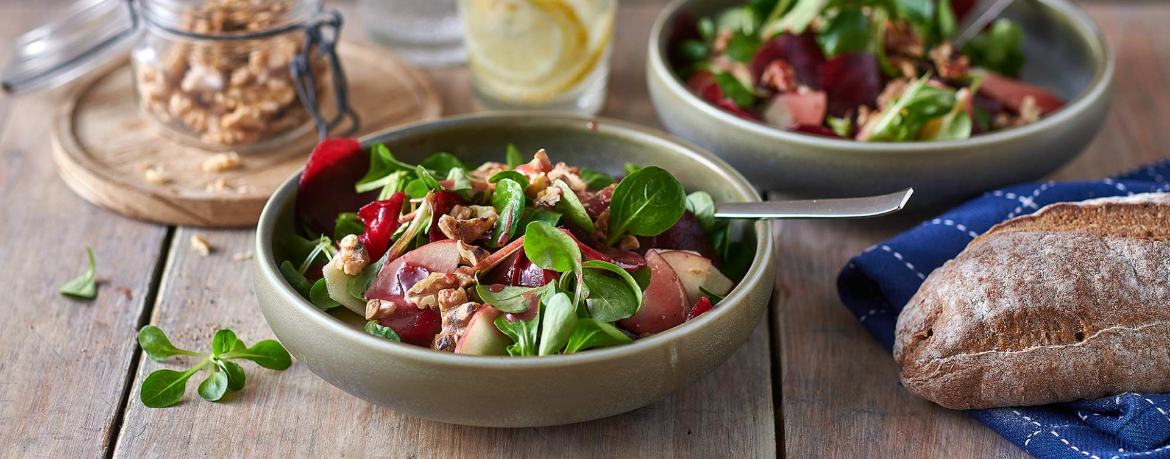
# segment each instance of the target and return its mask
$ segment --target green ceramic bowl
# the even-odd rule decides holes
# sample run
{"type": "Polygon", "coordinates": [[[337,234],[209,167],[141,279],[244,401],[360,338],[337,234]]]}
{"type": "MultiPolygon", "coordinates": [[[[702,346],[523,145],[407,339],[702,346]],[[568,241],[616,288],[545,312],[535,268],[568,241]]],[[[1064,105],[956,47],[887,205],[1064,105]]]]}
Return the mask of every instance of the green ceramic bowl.
{"type": "MultiPolygon", "coordinates": [[[[767,309],[774,281],[775,256],[769,224],[745,224],[735,229],[743,240],[754,243],[756,249],[750,270],[726,299],[705,315],[666,332],[625,345],[563,356],[513,357],[457,355],[394,342],[363,333],[360,318],[347,312],[331,316],[301,298],[282,278],[276,265],[282,254],[274,241],[294,230],[294,205],[299,173],[284,183],[269,200],[258,223],[254,281],[261,310],[275,334],[302,365],[338,388],[389,409],[436,421],[477,426],[514,427],[548,426],[585,421],[630,411],[661,399],[717,368],[745,342],[767,309]]],[[[625,162],[661,166],[674,174],[688,190],[706,190],[718,201],[759,201],[757,193],[739,173],[711,154],[651,130],[618,121],[545,113],[516,115],[489,115],[454,118],[367,136],[363,144],[386,143],[397,157],[412,164],[439,150],[454,153],[469,164],[502,160],[506,143],[515,143],[523,152],[547,148],[553,160],[619,173],[625,162]]]]}
{"type": "Polygon", "coordinates": [[[724,157],[757,185],[770,190],[806,192],[820,197],[885,193],[913,185],[916,191],[911,207],[918,207],[955,201],[988,189],[1038,178],[1065,164],[1085,148],[1099,130],[1107,110],[1114,73],[1113,55],[1095,23],[1081,10],[1066,0],[1017,0],[1003,14],[1019,23],[1026,32],[1024,48],[1027,60],[1021,76],[1024,81],[1043,86],[1069,102],[1064,108],[1034,124],[957,141],[904,143],[865,143],[790,132],[739,118],[708,103],[689,92],[665,58],[674,19],[682,11],[701,18],[733,5],[745,4],[744,0],[675,0],[661,13],[650,34],[647,73],[650,97],[666,130],[724,157]]]}

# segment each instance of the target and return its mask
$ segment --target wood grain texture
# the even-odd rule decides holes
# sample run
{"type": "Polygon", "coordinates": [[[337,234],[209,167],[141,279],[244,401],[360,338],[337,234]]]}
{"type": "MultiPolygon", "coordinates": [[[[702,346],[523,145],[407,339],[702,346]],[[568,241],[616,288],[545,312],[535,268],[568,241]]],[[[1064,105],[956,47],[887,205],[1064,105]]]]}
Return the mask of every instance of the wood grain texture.
{"type": "MultiPolygon", "coordinates": [[[[211,174],[202,170],[202,163],[215,154],[162,135],[156,123],[144,118],[134,96],[133,73],[130,62],[126,60],[76,85],[53,117],[53,156],[67,184],[84,199],[127,216],[165,224],[223,227],[253,226],[269,196],[286,178],[304,165],[305,154],[316,142],[316,131],[308,132],[292,142],[265,150],[241,154],[241,168],[211,174]],[[162,168],[168,183],[152,184],[145,179],[145,170],[154,167],[162,168]],[[215,188],[218,180],[225,182],[223,188],[215,188]]],[[[338,48],[347,76],[351,105],[362,121],[357,136],[401,125],[436,119],[440,116],[440,98],[425,75],[378,48],[344,41],[338,48]]],[[[324,113],[336,113],[331,98],[324,113]]]]}
{"type": "MultiPolygon", "coordinates": [[[[762,322],[745,346],[713,374],[668,399],[624,415],[568,426],[533,429],[495,429],[454,426],[413,418],[380,408],[333,388],[299,364],[280,374],[245,364],[249,386],[225,403],[214,404],[198,399],[192,382],[186,401],[176,408],[157,410],[144,408],[138,400],[138,385],[151,370],[178,365],[143,359],[115,453],[116,457],[174,457],[212,451],[247,457],[289,456],[436,457],[667,457],[671,458],[774,457],[776,453],[767,323],[762,322]],[[248,427],[227,430],[226,424],[248,427]]],[[[258,310],[250,279],[250,263],[230,261],[232,254],[252,250],[253,231],[211,231],[181,228],[174,238],[174,246],[151,322],[172,334],[176,345],[206,347],[217,326],[230,327],[249,343],[273,337],[258,310]],[[187,243],[191,234],[203,234],[217,251],[204,259],[190,251],[187,243]]],[[[651,22],[663,3],[644,1],[621,5],[612,82],[605,115],[657,125],[645,90],[643,59],[648,30],[640,25],[651,22]]],[[[444,113],[452,114],[472,111],[467,72],[465,68],[430,70],[443,96],[444,113]]],[[[351,22],[348,30],[361,30],[351,22]]]]}
{"type": "MultiPolygon", "coordinates": [[[[1026,453],[959,411],[949,411],[908,394],[898,383],[898,368],[887,350],[880,346],[844,307],[836,295],[835,276],[848,259],[873,244],[886,239],[934,215],[926,213],[863,222],[788,222],[779,234],[781,306],[774,311],[775,327],[780,337],[775,352],[780,360],[784,449],[791,457],[940,457],[957,454],[975,457],[1027,457],[1026,453]]],[[[1166,70],[1170,61],[1170,31],[1163,26],[1170,18],[1170,4],[1154,2],[1091,2],[1085,6],[1107,35],[1117,55],[1116,92],[1106,126],[1086,152],[1051,177],[1056,180],[1092,179],[1112,175],[1170,155],[1170,132],[1163,127],[1170,115],[1170,94],[1166,70]]]]}
{"type": "MultiPolygon", "coordinates": [[[[101,457],[106,454],[135,353],[136,328],[153,279],[166,228],[125,219],[77,199],[57,176],[49,157],[48,120],[54,108],[52,93],[41,97],[13,100],[4,98],[0,142],[0,274],[5,283],[0,299],[4,312],[0,327],[0,457],[101,457]],[[59,286],[86,271],[84,246],[93,246],[100,281],[98,297],[93,301],[77,301],[58,294],[59,286]]],[[[7,42],[8,28],[0,25],[0,42],[7,42]]]]}

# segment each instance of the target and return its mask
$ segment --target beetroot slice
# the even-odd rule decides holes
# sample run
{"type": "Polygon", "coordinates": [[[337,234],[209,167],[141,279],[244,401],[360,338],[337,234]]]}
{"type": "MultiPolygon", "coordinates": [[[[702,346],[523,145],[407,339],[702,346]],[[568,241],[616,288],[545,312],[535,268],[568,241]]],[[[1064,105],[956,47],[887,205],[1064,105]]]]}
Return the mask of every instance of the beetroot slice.
{"type": "Polygon", "coordinates": [[[608,247],[604,247],[600,249],[596,249],[584,243],[579,239],[569,230],[562,228],[557,228],[571,237],[577,244],[585,260],[596,260],[605,261],[616,265],[627,271],[632,272],[642,269],[646,266],[646,262],[645,258],[638,254],[620,249],[608,247]]]}
{"type": "Polygon", "coordinates": [[[441,331],[441,317],[438,312],[430,308],[422,309],[412,306],[397,308],[393,315],[378,320],[379,324],[393,329],[398,335],[403,343],[430,348],[435,336],[441,331]]]}
{"type": "Polygon", "coordinates": [[[762,75],[767,67],[774,61],[781,60],[792,66],[795,71],[798,82],[813,89],[818,89],[822,88],[821,73],[821,68],[825,61],[825,57],[821,48],[816,41],[814,34],[810,33],[805,33],[799,36],[786,33],[775,37],[762,46],[753,58],[749,66],[754,84],[758,86],[762,75]]]}
{"type": "Polygon", "coordinates": [[[314,231],[331,235],[335,222],[338,213],[355,211],[374,198],[377,192],[371,192],[359,195],[354,189],[355,183],[363,177],[368,167],[369,157],[365,154],[357,140],[350,138],[331,138],[323,141],[314,148],[307,161],[305,169],[300,179],[296,205],[297,218],[314,231]]]}
{"type": "Polygon", "coordinates": [[[362,207],[358,212],[358,216],[363,222],[366,230],[360,237],[368,252],[371,260],[376,260],[381,258],[387,250],[391,241],[391,237],[400,225],[399,219],[406,197],[405,193],[399,192],[385,200],[372,202],[362,207]]]}
{"type": "Polygon", "coordinates": [[[837,117],[843,117],[851,113],[856,113],[862,104],[874,109],[877,104],[877,98],[885,86],[876,55],[866,53],[843,53],[826,62],[821,69],[822,82],[828,95],[828,114],[837,117]]]}
{"type": "Polygon", "coordinates": [[[434,337],[441,329],[441,316],[432,309],[420,309],[405,300],[406,292],[419,281],[427,277],[431,273],[427,269],[406,263],[402,257],[384,265],[366,293],[367,299],[378,299],[394,302],[396,306],[395,312],[390,316],[378,320],[379,324],[392,328],[399,336],[403,342],[429,348],[434,337]]]}
{"type": "Polygon", "coordinates": [[[686,211],[676,224],[666,231],[656,236],[638,236],[641,252],[652,248],[674,250],[689,250],[697,253],[712,260],[718,260],[713,246],[702,229],[698,220],[690,211],[686,211]]]}

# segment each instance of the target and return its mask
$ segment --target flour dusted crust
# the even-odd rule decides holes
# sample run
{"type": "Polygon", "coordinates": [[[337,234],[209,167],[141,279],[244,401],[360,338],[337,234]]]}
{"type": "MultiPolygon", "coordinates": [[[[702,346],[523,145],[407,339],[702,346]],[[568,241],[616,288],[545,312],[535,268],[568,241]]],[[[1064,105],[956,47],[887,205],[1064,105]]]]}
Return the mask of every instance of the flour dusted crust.
{"type": "Polygon", "coordinates": [[[897,323],[894,357],[902,365],[902,383],[910,392],[949,408],[964,409],[1041,404],[1104,396],[1124,392],[1170,392],[1170,194],[1159,193],[1051,205],[1032,215],[1006,221],[974,240],[963,252],[930,275],[900,315],[897,323]]]}

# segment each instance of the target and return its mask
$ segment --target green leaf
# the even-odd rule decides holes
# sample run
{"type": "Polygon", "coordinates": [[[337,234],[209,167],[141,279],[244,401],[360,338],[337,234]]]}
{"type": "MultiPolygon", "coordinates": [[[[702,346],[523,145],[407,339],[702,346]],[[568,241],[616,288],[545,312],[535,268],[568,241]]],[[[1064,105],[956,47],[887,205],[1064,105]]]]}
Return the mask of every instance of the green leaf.
{"type": "Polygon", "coordinates": [[[714,40],[716,32],[716,27],[713,19],[709,17],[702,17],[697,22],[696,27],[701,37],[705,42],[710,43],[714,40]]]}
{"type": "Polygon", "coordinates": [[[560,179],[558,179],[552,184],[561,190],[561,197],[555,206],[556,210],[562,213],[569,223],[586,232],[592,234],[595,230],[594,223],[588,214],[575,192],[571,189],[567,183],[560,179]]]}
{"type": "Polygon", "coordinates": [[[587,168],[580,168],[580,177],[586,182],[589,189],[598,190],[616,182],[614,178],[607,173],[593,169],[587,168]]]}
{"type": "Polygon", "coordinates": [[[718,72],[714,77],[715,82],[723,92],[725,97],[732,99],[737,105],[743,108],[748,108],[754,105],[756,98],[752,91],[733,75],[727,72],[718,72]]]}
{"type": "Polygon", "coordinates": [[[431,155],[419,164],[428,169],[433,171],[436,176],[447,176],[453,168],[467,169],[464,165],[458,158],[451,154],[446,152],[440,152],[431,155]]]}
{"type": "Polygon", "coordinates": [[[702,294],[707,297],[712,304],[715,305],[722,301],[725,297],[725,296],[714,293],[702,286],[699,286],[699,289],[702,294]]]}
{"type": "Polygon", "coordinates": [[[717,30],[724,31],[724,30],[745,35],[755,35],[759,28],[762,18],[751,8],[746,6],[742,6],[724,10],[716,16],[715,23],[717,30]]]}
{"type": "Polygon", "coordinates": [[[947,40],[955,34],[957,20],[955,16],[954,11],[951,4],[951,0],[937,0],[937,15],[938,33],[940,40],[947,40]]]}
{"type": "Polygon", "coordinates": [[[245,350],[241,351],[234,351],[218,356],[223,359],[243,359],[252,361],[265,368],[279,371],[287,369],[291,364],[291,357],[285,348],[278,342],[274,340],[264,340],[245,350]]]}
{"type": "Polygon", "coordinates": [[[414,167],[397,160],[386,146],[382,144],[378,144],[371,147],[371,156],[370,165],[367,174],[355,184],[355,188],[360,192],[369,191],[378,187],[368,188],[362,186],[382,179],[394,172],[399,171],[413,171],[414,167]]]}
{"type": "Polygon", "coordinates": [[[566,354],[573,353],[592,348],[631,343],[633,340],[611,324],[588,318],[582,318],[577,321],[576,327],[570,336],[564,352],[566,354]]]}
{"type": "Polygon", "coordinates": [[[340,240],[349,235],[359,235],[365,232],[364,223],[355,212],[341,212],[335,220],[335,228],[333,234],[333,240],[340,240]]]}
{"type": "Polygon", "coordinates": [[[941,117],[952,111],[956,103],[956,91],[926,85],[930,75],[926,75],[910,85],[902,96],[887,108],[864,140],[871,141],[901,141],[914,140],[930,120],[941,117]]]}
{"type": "Polygon", "coordinates": [[[241,366],[236,363],[219,359],[215,359],[215,362],[223,372],[227,375],[228,381],[228,389],[234,391],[242,390],[246,383],[246,377],[241,366]]]}
{"type": "Polygon", "coordinates": [[[215,334],[212,341],[212,351],[214,355],[219,356],[235,351],[243,350],[244,347],[233,331],[225,329],[220,329],[215,334]]]}
{"type": "Polygon", "coordinates": [[[227,391],[229,383],[229,378],[226,372],[220,370],[217,366],[213,366],[208,376],[198,387],[198,394],[206,400],[214,402],[220,400],[227,391]]]}
{"type": "Polygon", "coordinates": [[[904,19],[921,32],[929,28],[934,19],[935,11],[934,13],[935,0],[894,0],[896,11],[899,17],[904,19]]]}
{"type": "Polygon", "coordinates": [[[446,179],[453,182],[451,187],[446,189],[450,191],[462,191],[471,190],[472,186],[470,178],[467,173],[466,170],[460,167],[453,167],[446,175],[446,179]]]}
{"type": "Polygon", "coordinates": [[[169,340],[161,329],[152,325],[147,325],[141,328],[138,335],[138,341],[143,350],[152,360],[161,361],[168,357],[176,355],[203,355],[193,352],[175,347],[169,340]]]}
{"type": "Polygon", "coordinates": [[[692,63],[701,62],[706,59],[710,51],[709,46],[701,40],[693,39],[687,39],[680,42],[677,49],[682,58],[684,63],[692,63]]]}
{"type": "Polygon", "coordinates": [[[832,16],[819,31],[816,38],[824,51],[826,57],[831,57],[848,52],[860,52],[868,49],[871,34],[870,29],[871,22],[869,17],[859,5],[849,5],[841,8],[836,15],[832,16]]]}
{"type": "Polygon", "coordinates": [[[686,209],[692,213],[699,222],[701,228],[704,232],[708,232],[712,230],[715,224],[715,205],[712,197],[707,193],[703,191],[697,191],[687,195],[686,201],[686,209]]]}
{"type": "Polygon", "coordinates": [[[307,239],[295,234],[289,234],[281,239],[281,244],[288,254],[288,260],[292,261],[297,268],[306,263],[311,265],[328,261],[328,251],[326,247],[331,248],[330,242],[326,242],[323,247],[322,241],[329,241],[328,236],[323,236],[312,239],[307,239]]]}
{"type": "Polygon", "coordinates": [[[852,119],[848,117],[839,118],[831,116],[827,116],[826,122],[832,131],[843,138],[852,138],[852,119]]]}
{"type": "Polygon", "coordinates": [[[441,191],[442,187],[438,180],[423,166],[420,165],[416,167],[416,173],[424,185],[430,190],[441,191]]]}
{"type": "Polygon", "coordinates": [[[491,203],[498,215],[493,231],[494,236],[490,245],[501,247],[507,244],[518,229],[520,220],[523,214],[525,202],[524,188],[514,180],[504,178],[497,182],[491,198],[491,203]]]}
{"type": "Polygon", "coordinates": [[[613,245],[627,233],[639,236],[654,236],[660,234],[673,226],[686,211],[686,194],[681,184],[667,171],[655,166],[649,166],[629,175],[620,182],[615,189],[611,201],[607,245],[613,245]]]}
{"type": "Polygon", "coordinates": [[[502,171],[495,174],[488,179],[489,183],[495,183],[505,178],[510,179],[520,184],[523,189],[527,189],[529,182],[528,177],[519,172],[510,170],[508,171],[502,171]]]}
{"type": "MultiPolygon", "coordinates": [[[[787,26],[787,31],[794,35],[801,35],[812,23],[820,14],[828,0],[797,0],[790,11],[783,17],[783,24],[787,26]]],[[[784,31],[782,27],[776,33],[784,31]]]]}
{"type": "Polygon", "coordinates": [[[628,274],[634,279],[639,290],[644,292],[649,286],[652,276],[652,271],[648,266],[628,274]]]}
{"type": "Polygon", "coordinates": [[[431,189],[422,178],[416,178],[407,183],[403,190],[403,191],[410,199],[418,199],[424,197],[431,189]]]}
{"type": "Polygon", "coordinates": [[[592,269],[586,269],[583,273],[583,281],[589,293],[585,301],[590,317],[605,322],[613,322],[630,317],[637,313],[641,303],[640,298],[642,293],[635,282],[631,277],[627,281],[609,276],[598,270],[592,269]]]}
{"type": "Polygon", "coordinates": [[[493,286],[480,284],[475,287],[476,293],[484,304],[490,305],[503,312],[517,314],[525,313],[533,307],[538,307],[542,299],[552,293],[552,283],[539,287],[504,286],[493,292],[493,286]]]}
{"type": "Polygon", "coordinates": [[[360,300],[365,300],[365,293],[376,278],[378,273],[387,260],[387,254],[378,260],[364,267],[359,274],[350,278],[347,282],[347,292],[352,296],[360,300]]]}
{"type": "Polygon", "coordinates": [[[532,222],[526,228],[523,246],[526,256],[534,264],[541,268],[558,272],[575,272],[579,270],[581,257],[580,249],[571,236],[552,226],[542,222],[532,222]]]}
{"type": "Polygon", "coordinates": [[[577,318],[572,300],[564,293],[555,293],[549,300],[546,306],[542,320],[541,333],[538,355],[552,355],[557,353],[566,345],[571,334],[577,323],[577,318]]]}
{"type": "Polygon", "coordinates": [[[399,336],[392,328],[380,325],[376,320],[369,320],[363,328],[364,331],[372,335],[384,338],[392,341],[401,342],[401,340],[399,336]]]}
{"type": "Polygon", "coordinates": [[[311,293],[312,285],[290,262],[286,260],[279,267],[280,272],[287,282],[304,298],[309,299],[311,293]]]}
{"type": "Polygon", "coordinates": [[[527,228],[527,225],[533,222],[538,221],[546,223],[553,226],[557,225],[562,215],[558,212],[541,207],[534,208],[530,208],[520,222],[519,227],[527,228]]]}
{"type": "Polygon", "coordinates": [[[511,356],[533,356],[537,355],[538,335],[543,306],[541,306],[533,319],[526,321],[519,321],[511,322],[507,320],[505,314],[501,314],[495,319],[494,323],[499,330],[510,338],[515,343],[506,348],[511,356]]]}
{"type": "Polygon", "coordinates": [[[643,168],[629,162],[626,162],[623,169],[626,176],[630,175],[643,168]]]}
{"type": "Polygon", "coordinates": [[[969,57],[972,66],[984,67],[997,73],[1011,77],[1017,77],[1023,65],[1025,59],[1022,47],[1024,36],[1023,30],[1010,19],[998,19],[990,28],[978,34],[962,49],[962,53],[969,57]]]}
{"type": "Polygon", "coordinates": [[[310,302],[321,310],[328,310],[340,306],[341,304],[332,298],[330,297],[326,281],[323,278],[318,280],[311,286],[309,298],[310,302]]]}
{"type": "Polygon", "coordinates": [[[84,299],[92,299],[96,297],[97,287],[95,280],[95,262],[91,247],[85,247],[88,261],[88,266],[87,270],[83,275],[64,284],[59,291],[62,294],[84,299]]]}
{"type": "Polygon", "coordinates": [[[742,33],[735,33],[728,42],[724,54],[733,60],[745,63],[750,63],[759,49],[763,44],[756,35],[746,35],[742,33]]]}
{"type": "Polygon", "coordinates": [[[515,169],[515,167],[525,163],[527,161],[515,146],[514,144],[509,143],[506,148],[506,163],[510,169],[515,169]]]}
{"type": "Polygon", "coordinates": [[[146,406],[152,408],[161,408],[173,405],[179,402],[184,394],[187,381],[209,361],[204,359],[204,362],[196,366],[182,372],[166,369],[155,370],[143,381],[140,391],[140,400],[146,406]]]}

